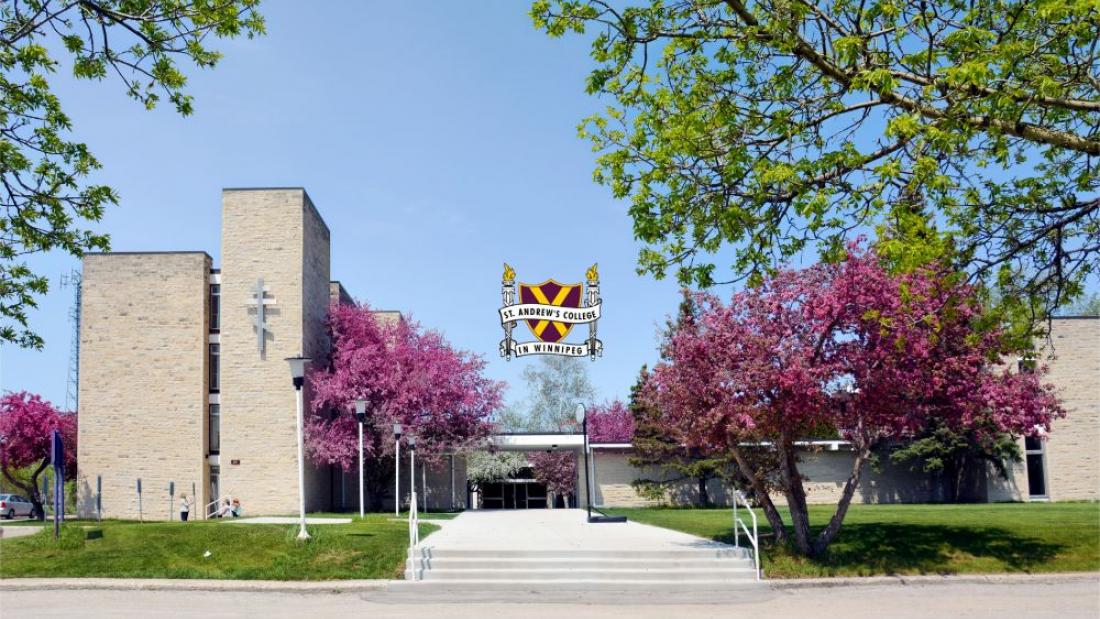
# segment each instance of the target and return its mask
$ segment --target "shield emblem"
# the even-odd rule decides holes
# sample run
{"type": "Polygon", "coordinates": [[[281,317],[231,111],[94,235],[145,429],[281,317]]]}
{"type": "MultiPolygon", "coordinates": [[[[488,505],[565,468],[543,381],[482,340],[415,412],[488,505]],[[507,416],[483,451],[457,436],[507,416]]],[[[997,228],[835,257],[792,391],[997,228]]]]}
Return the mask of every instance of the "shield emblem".
{"type": "MultiPolygon", "coordinates": [[[[563,284],[551,279],[539,284],[519,284],[520,302],[524,304],[541,304],[572,308],[580,308],[583,284],[563,284]]],[[[527,325],[535,337],[544,342],[555,343],[564,339],[572,329],[573,324],[541,320],[526,320],[527,325]]]]}

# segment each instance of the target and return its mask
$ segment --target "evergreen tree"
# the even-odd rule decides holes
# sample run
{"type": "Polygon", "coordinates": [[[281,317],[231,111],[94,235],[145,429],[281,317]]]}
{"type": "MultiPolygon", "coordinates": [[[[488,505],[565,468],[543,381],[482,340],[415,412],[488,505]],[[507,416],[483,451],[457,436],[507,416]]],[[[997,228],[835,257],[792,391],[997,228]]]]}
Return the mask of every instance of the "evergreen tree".
{"type": "Polygon", "coordinates": [[[693,482],[697,489],[697,506],[706,507],[712,505],[707,486],[711,479],[730,480],[734,464],[728,453],[705,455],[698,450],[685,447],[670,437],[660,424],[660,410],[643,396],[649,374],[647,368],[643,365],[637,381],[631,390],[629,407],[635,419],[634,451],[629,460],[630,464],[641,469],[656,470],[659,474],[654,478],[640,478],[633,481],[632,485],[641,496],[657,500],[664,498],[672,487],[687,482],[693,482]]]}

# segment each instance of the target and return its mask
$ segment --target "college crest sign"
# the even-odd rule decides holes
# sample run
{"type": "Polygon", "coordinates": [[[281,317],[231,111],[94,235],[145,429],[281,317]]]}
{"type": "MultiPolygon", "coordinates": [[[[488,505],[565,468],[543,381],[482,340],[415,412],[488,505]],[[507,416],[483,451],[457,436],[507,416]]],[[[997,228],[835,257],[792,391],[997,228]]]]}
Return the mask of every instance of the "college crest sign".
{"type": "Polygon", "coordinates": [[[601,300],[599,294],[598,270],[595,264],[587,270],[585,283],[566,284],[550,279],[538,284],[519,283],[517,296],[516,272],[505,262],[502,283],[503,306],[498,311],[505,337],[500,343],[500,355],[506,358],[543,354],[577,357],[587,356],[594,360],[598,356],[602,356],[602,343],[597,337],[597,322],[601,314],[601,300]],[[575,327],[582,325],[588,325],[587,340],[572,343],[565,341],[575,327]],[[535,339],[528,341],[516,341],[513,331],[522,322],[535,339]]]}

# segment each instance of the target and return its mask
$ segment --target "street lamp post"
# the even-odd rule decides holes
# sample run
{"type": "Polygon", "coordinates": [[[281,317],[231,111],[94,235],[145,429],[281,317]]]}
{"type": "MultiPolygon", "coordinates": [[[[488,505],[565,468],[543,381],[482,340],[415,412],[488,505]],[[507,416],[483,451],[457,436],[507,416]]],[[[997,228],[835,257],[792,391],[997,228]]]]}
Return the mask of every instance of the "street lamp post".
{"type": "Polygon", "coordinates": [[[410,510],[414,509],[416,503],[415,476],[415,453],[417,440],[415,435],[411,435],[406,439],[409,452],[410,462],[409,464],[410,468],[410,487],[411,491],[410,500],[410,510]]]}
{"type": "Polygon", "coordinates": [[[364,473],[363,469],[364,463],[363,428],[366,416],[366,399],[359,398],[355,402],[355,413],[358,424],[358,457],[359,471],[358,475],[359,497],[359,514],[361,519],[365,517],[364,498],[364,482],[363,477],[364,473]]]}
{"type": "Polygon", "coordinates": [[[406,439],[410,460],[409,465],[410,469],[409,473],[410,477],[410,501],[409,505],[410,518],[410,522],[414,523],[418,520],[417,507],[417,495],[415,483],[415,455],[417,440],[415,435],[410,434],[406,439]]]}
{"type": "Polygon", "coordinates": [[[575,411],[575,417],[578,423],[582,424],[584,461],[586,499],[587,517],[588,521],[592,521],[591,506],[592,501],[591,492],[588,447],[587,422],[586,407],[582,404],[577,404],[575,411]]]}
{"type": "Polygon", "coordinates": [[[300,528],[297,538],[302,540],[311,538],[306,530],[305,517],[304,465],[303,408],[303,391],[305,368],[311,358],[300,356],[292,357],[285,359],[289,363],[292,380],[296,393],[297,414],[296,418],[298,451],[298,480],[300,523],[300,528]]]}
{"type": "Polygon", "coordinates": [[[585,480],[587,504],[587,522],[592,523],[622,523],[626,522],[626,516],[614,516],[602,515],[594,517],[592,513],[591,470],[589,463],[589,443],[587,431],[587,419],[586,410],[583,404],[578,404],[575,410],[575,417],[578,423],[582,424],[585,473],[585,480]]]}
{"type": "Polygon", "coordinates": [[[409,527],[409,546],[408,551],[412,566],[412,580],[418,580],[415,561],[419,543],[419,520],[417,508],[417,496],[415,484],[415,455],[417,439],[415,435],[410,434],[407,439],[410,460],[409,464],[410,470],[410,497],[408,521],[409,527]]]}
{"type": "Polygon", "coordinates": [[[393,431],[395,443],[395,493],[394,497],[395,503],[395,516],[399,516],[400,506],[400,496],[399,485],[400,471],[400,440],[402,433],[402,425],[399,423],[393,423],[393,431]]]}

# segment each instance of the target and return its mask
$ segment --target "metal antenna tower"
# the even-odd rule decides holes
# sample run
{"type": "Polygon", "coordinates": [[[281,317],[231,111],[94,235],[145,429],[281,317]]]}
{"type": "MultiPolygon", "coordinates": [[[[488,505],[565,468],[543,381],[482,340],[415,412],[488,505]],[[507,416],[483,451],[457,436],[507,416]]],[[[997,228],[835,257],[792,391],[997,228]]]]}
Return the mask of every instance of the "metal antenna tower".
{"type": "Polygon", "coordinates": [[[79,402],[79,373],[80,333],[82,298],[82,273],[74,269],[68,273],[62,274],[60,280],[62,289],[72,286],[74,290],[74,300],[69,312],[69,320],[71,327],[71,342],[67,376],[65,408],[69,411],[77,411],[79,402]]]}

